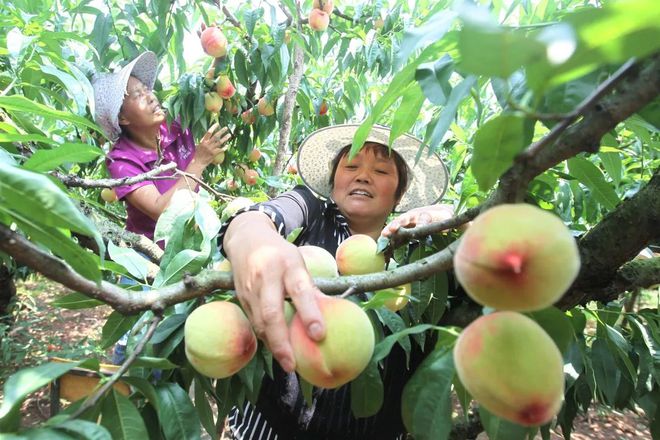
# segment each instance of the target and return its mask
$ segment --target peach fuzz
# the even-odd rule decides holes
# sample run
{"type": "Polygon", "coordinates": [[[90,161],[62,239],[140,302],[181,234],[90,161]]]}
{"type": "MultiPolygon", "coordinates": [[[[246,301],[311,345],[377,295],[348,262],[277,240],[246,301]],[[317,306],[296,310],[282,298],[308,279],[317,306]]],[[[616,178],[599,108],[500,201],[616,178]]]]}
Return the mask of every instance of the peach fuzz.
{"type": "Polygon", "coordinates": [[[224,378],[233,375],[250,362],[257,349],[257,340],[249,321],[239,306],[233,303],[225,301],[215,301],[203,305],[194,310],[188,317],[184,326],[185,354],[194,369],[206,376],[213,378],[224,378]]]}
{"type": "Polygon", "coordinates": [[[577,276],[580,268],[579,251],[575,240],[568,229],[558,217],[533,205],[523,204],[503,204],[490,209],[478,216],[462,237],[453,260],[457,279],[471,297],[480,304],[502,310],[531,311],[545,308],[553,304],[565,293],[577,276]]]}
{"type": "Polygon", "coordinates": [[[336,388],[349,382],[357,377],[366,367],[370,361],[374,351],[375,339],[373,328],[368,316],[359,306],[347,299],[326,296],[318,297],[318,303],[326,328],[326,336],[322,341],[316,342],[309,338],[304,325],[298,314],[294,315],[290,328],[290,338],[296,362],[296,370],[300,376],[313,385],[324,388],[336,388]]]}
{"type": "Polygon", "coordinates": [[[563,358],[551,337],[533,320],[517,312],[503,311],[480,317],[462,331],[454,348],[454,361],[458,375],[462,383],[474,399],[495,415],[524,426],[538,426],[550,422],[561,407],[564,391],[563,358]]]}

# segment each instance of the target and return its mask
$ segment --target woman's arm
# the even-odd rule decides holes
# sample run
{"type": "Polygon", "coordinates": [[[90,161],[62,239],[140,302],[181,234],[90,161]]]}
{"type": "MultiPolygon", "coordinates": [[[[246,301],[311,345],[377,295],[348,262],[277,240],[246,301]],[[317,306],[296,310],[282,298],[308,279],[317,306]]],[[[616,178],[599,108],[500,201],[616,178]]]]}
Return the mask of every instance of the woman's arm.
{"type": "MultiPolygon", "coordinates": [[[[142,186],[133,191],[126,196],[127,201],[133,206],[156,221],[167,207],[174,193],[180,189],[187,189],[196,190],[197,183],[182,176],[177,179],[175,185],[162,194],[158,190],[155,185],[148,185],[142,186]]],[[[214,124],[206,133],[196,147],[194,157],[184,171],[200,179],[204,170],[222,150],[220,147],[231,137],[225,126],[218,130],[218,124],[214,124]]]]}
{"type": "Polygon", "coordinates": [[[256,211],[251,211],[239,215],[231,222],[224,236],[223,247],[232,265],[235,288],[237,295],[257,334],[268,346],[273,355],[285,371],[290,372],[296,368],[283,311],[285,297],[290,296],[312,339],[321,340],[325,335],[325,328],[317,302],[316,297],[322,294],[313,283],[301,255],[295,246],[278,234],[272,222],[266,214],[256,211]]]}

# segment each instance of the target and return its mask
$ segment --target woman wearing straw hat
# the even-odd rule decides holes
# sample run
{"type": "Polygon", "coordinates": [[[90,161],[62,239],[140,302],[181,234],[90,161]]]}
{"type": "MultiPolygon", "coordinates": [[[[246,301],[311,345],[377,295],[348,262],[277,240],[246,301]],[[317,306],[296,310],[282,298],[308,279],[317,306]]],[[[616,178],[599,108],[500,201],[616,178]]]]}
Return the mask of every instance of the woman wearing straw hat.
{"type": "MultiPolygon", "coordinates": [[[[200,178],[204,170],[222,150],[222,146],[229,138],[226,127],[219,129],[216,123],[196,145],[189,129],[184,130],[177,121],[167,126],[165,113],[153,92],[158,66],[156,55],[152,52],[144,52],[117,72],[98,75],[93,81],[95,100],[95,118],[107,136],[114,144],[106,160],[109,173],[114,178],[130,177],[149,171],[157,164],[176,163],[177,168],[200,178]]],[[[179,189],[196,187],[196,183],[188,181],[183,177],[141,182],[131,185],[115,187],[116,196],[127,201],[127,230],[152,238],[156,221],[167,206],[173,194],[179,189]]],[[[168,171],[160,176],[172,175],[175,171],[168,171]]]]}
{"type": "MultiPolygon", "coordinates": [[[[325,330],[316,299],[322,293],[314,286],[296,246],[309,244],[323,247],[334,255],[339,243],[353,234],[366,234],[375,239],[382,234],[388,235],[400,227],[412,226],[448,218],[454,213],[450,207],[435,204],[444,194],[447,184],[447,170],[437,155],[423,154],[417,164],[415,160],[421,141],[405,134],[394,141],[391,154],[388,148],[389,128],[374,127],[360,152],[350,162],[347,156],[358,125],[338,125],[317,130],[303,142],[298,151],[298,170],[305,184],[271,200],[248,208],[236,214],[221,230],[219,241],[232,264],[237,294],[257,333],[266,343],[281,367],[274,365],[274,379],[264,378],[258,402],[255,406],[248,403],[241,411],[234,409],[228,418],[232,436],[241,439],[391,439],[400,438],[404,433],[400,412],[401,390],[411,374],[403,350],[395,347],[388,358],[384,372],[385,400],[380,412],[373,417],[357,419],[352,416],[348,385],[332,390],[314,389],[312,407],[306,406],[293,371],[295,366],[283,313],[283,299],[290,296],[312,339],[322,340],[325,330]],[[303,229],[292,245],[283,238],[297,228],[303,229]],[[395,210],[408,211],[386,226],[387,217],[395,210]]],[[[412,352],[411,367],[418,364],[424,354],[412,352]]]]}

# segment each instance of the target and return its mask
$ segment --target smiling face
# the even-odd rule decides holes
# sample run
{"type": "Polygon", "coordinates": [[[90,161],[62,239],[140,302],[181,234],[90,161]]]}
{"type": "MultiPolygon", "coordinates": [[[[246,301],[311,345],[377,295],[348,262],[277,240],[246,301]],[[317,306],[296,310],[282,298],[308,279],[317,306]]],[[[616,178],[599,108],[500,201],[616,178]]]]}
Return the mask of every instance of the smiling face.
{"type": "Polygon", "coordinates": [[[338,162],[334,176],[333,187],[331,195],[341,212],[347,219],[350,226],[357,223],[366,224],[371,223],[375,229],[383,224],[398,202],[397,190],[399,182],[399,171],[393,157],[388,155],[379,144],[365,144],[364,148],[349,162],[348,154],[344,154],[338,162]]]}
{"type": "Polygon", "coordinates": [[[123,130],[133,133],[146,129],[152,129],[159,126],[165,119],[165,114],[158,100],[151,90],[138,79],[132,75],[127,82],[126,94],[118,117],[119,123],[123,130]]]}

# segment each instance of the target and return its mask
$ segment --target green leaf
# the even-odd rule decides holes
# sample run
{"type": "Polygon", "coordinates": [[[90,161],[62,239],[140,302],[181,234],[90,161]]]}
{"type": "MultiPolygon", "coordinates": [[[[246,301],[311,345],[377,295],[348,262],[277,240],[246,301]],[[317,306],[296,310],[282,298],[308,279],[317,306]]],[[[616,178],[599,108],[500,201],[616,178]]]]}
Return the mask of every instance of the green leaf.
{"type": "Polygon", "coordinates": [[[246,66],[247,65],[245,55],[243,51],[239,48],[235,53],[233,58],[234,66],[234,71],[239,84],[247,86],[249,85],[249,75],[246,66]]]}
{"type": "Polygon", "coordinates": [[[20,425],[20,408],[22,403],[27,396],[61,376],[72,369],[81,366],[88,368],[94,368],[98,369],[98,362],[90,360],[76,362],[66,363],[53,362],[45,363],[36,367],[22,369],[10,376],[4,384],[3,401],[0,407],[0,432],[9,432],[17,430],[20,425]]]}
{"type": "Polygon", "coordinates": [[[92,422],[84,420],[67,420],[54,425],[53,428],[65,431],[72,434],[77,434],[87,440],[113,440],[108,430],[102,426],[92,422]]]}
{"type": "Polygon", "coordinates": [[[23,167],[29,170],[39,172],[49,171],[54,169],[65,163],[85,163],[95,159],[103,154],[102,149],[83,143],[66,143],[54,149],[47,150],[43,149],[38,150],[24,163],[23,167]]]}
{"type": "Polygon", "coordinates": [[[100,235],[93,223],[80,212],[64,192],[45,176],[18,168],[0,163],[0,203],[7,208],[15,211],[44,225],[69,229],[100,240],[100,235]]]}
{"type": "Polygon", "coordinates": [[[609,183],[605,179],[600,169],[588,160],[580,157],[573,157],[567,160],[569,173],[574,177],[582,184],[588,188],[595,199],[607,209],[610,210],[614,209],[619,202],[619,199],[615,191],[609,183]]]}
{"type": "Polygon", "coordinates": [[[393,117],[389,139],[390,146],[400,136],[408,131],[419,117],[420,110],[425,100],[425,97],[419,85],[415,84],[408,88],[403,96],[402,100],[393,117]]]}
{"type": "Polygon", "coordinates": [[[482,191],[486,191],[494,185],[502,173],[512,165],[515,155],[524,148],[524,118],[511,114],[501,114],[483,124],[476,132],[474,140],[474,151],[471,165],[472,171],[482,191]]]}
{"type": "Polygon", "coordinates": [[[451,391],[452,384],[455,374],[452,352],[444,348],[435,350],[422,362],[404,388],[402,395],[402,416],[404,424],[409,432],[418,440],[443,440],[448,438],[452,427],[451,414],[452,410],[451,391]]]}
{"type": "Polygon", "coordinates": [[[426,63],[419,66],[415,74],[415,79],[420,85],[426,98],[432,103],[439,106],[443,106],[446,104],[452,89],[449,79],[453,71],[453,60],[447,54],[437,61],[432,63],[426,63]]]}
{"type": "Polygon", "coordinates": [[[418,48],[422,47],[424,44],[441,40],[447,32],[454,21],[457,13],[450,9],[445,9],[434,15],[425,21],[421,26],[414,28],[409,28],[405,30],[401,44],[397,54],[397,64],[405,63],[411,54],[418,48]]]}
{"type": "Polygon", "coordinates": [[[104,349],[109,347],[116,342],[119,338],[130,330],[138,319],[138,316],[125,316],[114,310],[109,316],[102,330],[102,338],[99,344],[104,349]]]}
{"type": "Polygon", "coordinates": [[[126,397],[112,389],[102,404],[102,412],[101,423],[110,433],[113,440],[125,440],[144,439],[148,438],[146,427],[143,420],[138,411],[131,401],[126,397]]]}
{"type": "Polygon", "coordinates": [[[621,156],[619,153],[613,152],[600,152],[599,157],[607,173],[617,187],[621,183],[622,173],[623,170],[621,156]]]}
{"type": "Polygon", "coordinates": [[[358,418],[374,416],[382,406],[384,398],[384,389],[377,362],[372,361],[358,377],[351,382],[350,386],[351,406],[354,416],[358,418]]]}
{"type": "Polygon", "coordinates": [[[77,310],[91,308],[99,306],[105,304],[98,300],[90,298],[82,293],[74,292],[60,297],[50,302],[51,306],[73,310],[77,310]]]}
{"type": "Polygon", "coordinates": [[[449,98],[445,106],[442,110],[432,130],[431,134],[426,136],[425,141],[431,147],[432,151],[436,150],[447,130],[456,116],[459,106],[465,97],[469,94],[470,90],[476,83],[476,77],[472,76],[468,76],[452,89],[450,93],[449,98]]]}
{"type": "Polygon", "coordinates": [[[188,315],[181,313],[171,315],[164,320],[157,328],[152,337],[150,343],[155,345],[161,343],[168,338],[171,334],[184,325],[188,315]]]}
{"type": "Polygon", "coordinates": [[[489,440],[526,440],[533,437],[535,435],[537,428],[529,428],[521,426],[509,421],[499,418],[492,414],[480,404],[479,408],[479,412],[484,429],[488,435],[489,440]]]}
{"type": "Polygon", "coordinates": [[[550,307],[545,309],[528,313],[529,316],[540,325],[553,340],[562,354],[566,354],[570,343],[574,337],[573,328],[569,319],[562,311],[554,307],[550,307]]]}
{"type": "Polygon", "coordinates": [[[13,217],[19,228],[29,235],[31,240],[47,247],[56,255],[63,259],[77,272],[81,275],[91,280],[100,281],[101,277],[101,273],[94,255],[88,252],[75,243],[72,239],[58,229],[52,227],[42,226],[18,214],[7,211],[0,205],[0,212],[4,212],[13,217]]]}
{"type": "MultiPolygon", "coordinates": [[[[213,418],[213,412],[209,403],[205,388],[198,377],[195,377],[194,382],[194,400],[195,408],[200,418],[200,421],[207,433],[213,440],[217,440],[218,436],[218,431],[215,426],[213,418]]],[[[208,381],[207,379],[201,379],[208,381]]]]}
{"type": "Polygon", "coordinates": [[[57,110],[42,104],[34,102],[22,96],[14,95],[10,96],[0,96],[0,107],[4,108],[9,111],[19,111],[34,115],[39,115],[54,121],[65,121],[70,122],[79,127],[86,127],[103,134],[99,126],[84,117],[79,116],[69,112],[57,110]]]}
{"type": "Polygon", "coordinates": [[[525,64],[543,55],[546,49],[543,44],[527,37],[524,33],[511,31],[502,27],[491,25],[486,25],[482,22],[476,23],[466,15],[461,16],[467,21],[459,33],[458,45],[460,52],[460,58],[459,67],[463,70],[473,74],[506,78],[525,64]]]}
{"type": "Polygon", "coordinates": [[[132,248],[118,247],[110,240],[109,240],[107,249],[111,259],[125,268],[134,278],[145,280],[148,273],[148,262],[145,258],[132,248]]]}
{"type": "Polygon", "coordinates": [[[140,377],[130,376],[125,375],[120,379],[139,391],[154,408],[158,411],[158,397],[154,385],[148,380],[140,377]]]}
{"type": "Polygon", "coordinates": [[[10,143],[17,142],[21,143],[34,142],[43,143],[51,145],[58,145],[58,142],[54,140],[38,134],[26,134],[4,133],[0,133],[0,143],[10,143]]]}
{"type": "Polygon", "coordinates": [[[177,383],[166,383],[156,387],[156,392],[158,396],[159,419],[166,439],[197,439],[201,437],[200,422],[199,416],[186,392],[177,383]]]}
{"type": "Polygon", "coordinates": [[[131,364],[131,368],[155,368],[163,370],[167,370],[176,368],[180,367],[169,360],[165,358],[154,357],[146,356],[140,356],[131,364]]]}
{"type": "Polygon", "coordinates": [[[616,393],[621,377],[621,372],[617,366],[615,358],[608,348],[607,342],[601,339],[596,339],[593,343],[591,349],[591,357],[594,374],[597,386],[602,392],[608,404],[613,405],[616,397],[616,393]]]}
{"type": "Polygon", "coordinates": [[[409,335],[421,333],[433,327],[433,326],[426,324],[421,324],[390,335],[385,338],[377,344],[374,350],[373,361],[379,362],[387,356],[395,343],[401,339],[409,335]]]}

